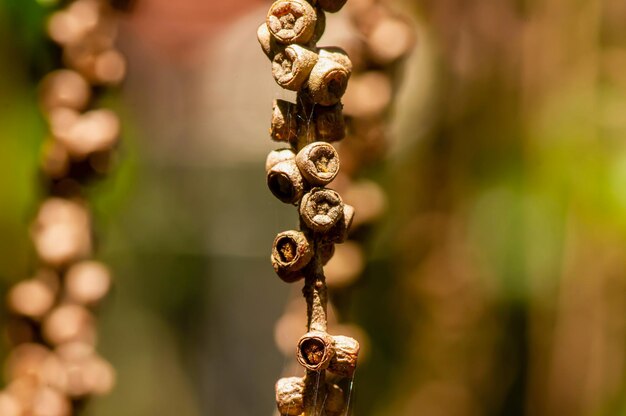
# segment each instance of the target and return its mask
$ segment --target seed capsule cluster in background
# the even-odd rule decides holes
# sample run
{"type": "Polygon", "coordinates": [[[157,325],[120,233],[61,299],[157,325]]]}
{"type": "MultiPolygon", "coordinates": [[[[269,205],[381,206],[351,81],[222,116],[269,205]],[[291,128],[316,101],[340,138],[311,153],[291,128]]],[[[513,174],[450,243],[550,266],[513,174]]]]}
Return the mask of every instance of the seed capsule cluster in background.
{"type": "Polygon", "coordinates": [[[276,400],[280,415],[300,415],[323,410],[324,414],[337,416],[346,412],[344,392],[336,383],[344,378],[351,378],[356,367],[359,345],[356,340],[346,337],[329,335],[326,331],[326,315],[325,283],[322,272],[320,280],[311,279],[333,255],[335,244],[345,242],[354,218],[354,208],[344,202],[339,193],[326,187],[338,176],[340,167],[339,154],[331,143],[344,139],[346,128],[341,102],[353,70],[352,64],[345,51],[336,47],[318,47],[316,43],[325,31],[325,12],[336,12],[344,6],[346,0],[277,0],[271,6],[265,22],[258,28],[257,36],[263,50],[272,63],[272,73],[277,84],[286,89],[297,92],[296,103],[278,99],[274,102],[271,121],[270,134],[273,140],[285,143],[285,147],[270,153],[266,161],[267,183],[271,192],[282,202],[297,205],[300,218],[300,230],[292,230],[279,233],[274,240],[271,261],[274,270],[283,281],[291,283],[305,279],[304,291],[309,311],[309,332],[303,335],[297,343],[296,354],[298,362],[306,369],[305,377],[282,378],[276,385],[276,400]],[[317,296],[322,311],[316,315],[313,299],[317,296]],[[314,329],[312,322],[322,319],[314,329]]]}
{"type": "Polygon", "coordinates": [[[49,125],[50,135],[42,147],[41,170],[48,196],[42,201],[31,228],[31,237],[38,260],[38,269],[30,279],[18,283],[9,290],[7,301],[11,315],[9,321],[9,337],[14,345],[5,364],[5,390],[0,393],[0,416],[71,416],[89,396],[107,394],[115,383],[115,372],[111,365],[96,352],[97,337],[94,310],[109,291],[111,284],[111,273],[105,265],[93,259],[92,221],[88,202],[83,195],[84,185],[108,172],[120,132],[120,121],[113,111],[92,107],[97,98],[97,87],[115,85],[123,79],[126,69],[125,60],[114,45],[116,34],[116,15],[105,0],[77,0],[51,15],[47,26],[50,37],[60,46],[65,69],[54,70],[42,80],[40,86],[40,107],[49,125]]]}

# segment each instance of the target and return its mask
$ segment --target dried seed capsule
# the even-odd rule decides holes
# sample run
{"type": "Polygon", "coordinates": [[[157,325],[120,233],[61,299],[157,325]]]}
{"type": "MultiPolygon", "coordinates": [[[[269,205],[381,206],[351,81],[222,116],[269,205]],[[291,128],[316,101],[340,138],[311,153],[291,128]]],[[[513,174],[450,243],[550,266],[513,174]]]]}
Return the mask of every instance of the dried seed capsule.
{"type": "Polygon", "coordinates": [[[310,74],[307,85],[314,102],[321,105],[330,106],[338,103],[345,92],[347,87],[348,79],[350,78],[351,72],[340,63],[327,57],[324,58],[320,57],[310,74]]]}
{"type": "Polygon", "coordinates": [[[296,91],[300,89],[306,81],[313,68],[318,61],[318,57],[317,53],[313,51],[296,44],[294,44],[285,48],[283,51],[279,52],[274,56],[272,64],[272,73],[277,83],[282,87],[289,90],[296,91]]]}
{"type": "Polygon", "coordinates": [[[277,164],[281,162],[290,160],[294,160],[296,155],[290,148],[284,148],[276,150],[270,152],[267,157],[265,167],[266,172],[270,172],[268,171],[277,164]]]}
{"type": "Polygon", "coordinates": [[[294,142],[298,136],[298,125],[297,106],[290,102],[278,99],[273,102],[273,108],[270,133],[273,140],[284,142],[294,142]]]}
{"type": "Polygon", "coordinates": [[[334,344],[333,338],[325,332],[317,331],[311,331],[301,337],[298,343],[297,352],[297,359],[300,364],[308,370],[313,371],[320,371],[327,368],[334,353],[333,343],[334,344]]]}
{"type": "Polygon", "coordinates": [[[355,339],[344,336],[333,336],[335,353],[332,358],[329,364],[328,370],[333,373],[340,376],[349,378],[353,375],[356,368],[358,356],[360,348],[359,344],[355,339]]]}
{"type": "Polygon", "coordinates": [[[60,107],[70,108],[78,111],[83,110],[89,101],[91,94],[91,89],[87,81],[76,71],[66,69],[62,69],[50,73],[43,79],[40,85],[40,101],[42,109],[46,112],[53,108],[60,107]]]}
{"type": "Polygon", "coordinates": [[[339,171],[340,165],[338,154],[332,145],[324,142],[314,142],[302,148],[296,157],[296,163],[303,177],[311,184],[317,186],[323,186],[329,184],[335,178],[339,171]]]}
{"type": "Polygon", "coordinates": [[[92,110],[81,115],[72,122],[69,119],[69,123],[66,128],[56,132],[56,137],[67,149],[71,156],[78,159],[82,159],[96,152],[109,150],[115,146],[119,137],[120,129],[120,124],[118,116],[112,110],[101,109],[96,110],[92,110]]]}
{"type": "Polygon", "coordinates": [[[340,416],[344,414],[346,410],[346,403],[343,390],[339,386],[335,384],[327,384],[327,394],[325,404],[326,416],[340,416]]]}
{"type": "Polygon", "coordinates": [[[300,275],[298,272],[306,266],[311,260],[313,256],[313,248],[305,234],[300,231],[295,231],[291,230],[278,234],[274,241],[271,259],[272,265],[277,274],[284,280],[291,282],[293,278],[300,275]]]}
{"type": "Polygon", "coordinates": [[[50,310],[54,303],[55,297],[53,290],[42,281],[34,279],[29,279],[16,284],[10,291],[8,295],[8,303],[11,310],[16,313],[33,318],[38,318],[42,316],[50,310]]]}
{"type": "Polygon", "coordinates": [[[320,7],[316,7],[317,19],[315,30],[312,38],[307,44],[314,47],[316,43],[320,40],[324,33],[326,28],[326,16],[324,12],[320,7]]]}
{"type": "Polygon", "coordinates": [[[317,140],[331,142],[342,140],[346,134],[346,126],[342,110],[343,106],[340,103],[333,106],[315,106],[315,119],[317,140]]]}
{"type": "Polygon", "coordinates": [[[54,345],[58,345],[69,342],[78,341],[92,344],[95,343],[96,334],[92,315],[86,308],[76,305],[67,304],[56,308],[45,319],[43,325],[43,332],[47,341],[54,345]]]}
{"type": "Polygon", "coordinates": [[[111,275],[109,269],[102,263],[95,261],[85,261],[74,264],[67,272],[65,278],[66,291],[69,298],[77,303],[90,305],[98,302],[108,293],[111,283],[111,275]]]}
{"type": "Polygon", "coordinates": [[[274,2],[269,11],[266,20],[267,25],[271,33],[280,43],[287,44],[297,43],[304,44],[308,43],[312,38],[314,34],[317,20],[317,14],[314,8],[305,0],[279,0],[274,2]]]}
{"type": "Polygon", "coordinates": [[[326,232],[341,220],[343,213],[343,203],[339,194],[333,190],[322,188],[314,188],[302,198],[300,206],[300,215],[305,224],[311,229],[316,232],[326,232]]]}
{"type": "Polygon", "coordinates": [[[288,378],[281,378],[276,384],[276,401],[278,409],[281,415],[286,416],[300,416],[304,411],[304,400],[303,396],[304,390],[304,382],[302,378],[298,377],[290,377],[288,378]]]}
{"type": "Polygon", "coordinates": [[[319,51],[319,56],[324,58],[328,58],[342,65],[351,73],[353,69],[352,61],[350,59],[346,51],[339,47],[322,47],[319,51]]]}
{"type": "Polygon", "coordinates": [[[264,21],[259,27],[257,31],[257,38],[262,49],[268,58],[272,60],[279,49],[275,39],[271,34],[266,23],[264,21]]]}
{"type": "Polygon", "coordinates": [[[275,165],[270,169],[267,175],[267,182],[270,190],[280,201],[287,203],[295,203],[301,198],[304,192],[304,182],[301,174],[294,160],[286,160],[275,165]]]}
{"type": "Polygon", "coordinates": [[[347,0],[318,0],[318,3],[320,7],[321,7],[326,11],[332,13],[337,12],[346,4],[347,0]]]}
{"type": "Polygon", "coordinates": [[[351,205],[344,204],[343,213],[342,217],[332,229],[328,232],[327,237],[328,240],[337,243],[342,243],[346,241],[348,237],[352,224],[354,218],[355,210],[351,205]]]}

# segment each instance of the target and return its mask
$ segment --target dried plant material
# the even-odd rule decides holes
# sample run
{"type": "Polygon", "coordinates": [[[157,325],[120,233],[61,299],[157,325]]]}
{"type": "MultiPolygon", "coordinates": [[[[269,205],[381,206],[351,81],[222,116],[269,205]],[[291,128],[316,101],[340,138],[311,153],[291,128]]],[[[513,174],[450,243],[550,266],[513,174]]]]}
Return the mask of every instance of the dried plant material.
{"type": "Polygon", "coordinates": [[[351,60],[345,50],[339,47],[323,47],[319,49],[319,54],[320,58],[330,59],[342,65],[348,72],[352,73],[353,69],[353,65],[351,60]]]}
{"type": "Polygon", "coordinates": [[[318,57],[317,53],[299,45],[295,44],[287,46],[284,50],[275,54],[272,63],[272,73],[277,83],[282,87],[289,90],[295,91],[299,90],[306,81],[313,68],[318,61],[318,57]]]}
{"type": "Polygon", "coordinates": [[[308,89],[314,102],[324,106],[331,106],[339,103],[346,90],[349,78],[352,73],[340,63],[332,59],[320,57],[310,74],[307,84],[308,89]]]}
{"type": "Polygon", "coordinates": [[[346,135],[346,126],[343,114],[343,105],[339,103],[333,106],[316,106],[314,110],[315,114],[315,123],[317,140],[331,142],[338,141],[344,139],[346,135]]]}
{"type": "Polygon", "coordinates": [[[272,36],[266,23],[264,21],[257,30],[257,39],[263,51],[267,57],[271,60],[273,60],[275,54],[279,51],[279,47],[276,42],[275,38],[272,36]]]}
{"type": "Polygon", "coordinates": [[[318,3],[321,8],[326,11],[332,13],[338,12],[342,7],[346,4],[347,0],[318,0],[318,3]]]}
{"type": "Polygon", "coordinates": [[[68,399],[58,391],[52,388],[46,386],[42,386],[37,391],[32,401],[32,416],[71,416],[71,405],[68,399]]]}
{"type": "Polygon", "coordinates": [[[325,332],[317,331],[311,331],[301,337],[298,343],[297,350],[297,358],[299,363],[308,370],[313,371],[319,371],[327,368],[334,353],[333,341],[332,337],[325,332]]]}
{"type": "Polygon", "coordinates": [[[95,344],[96,338],[93,317],[87,309],[78,305],[67,304],[59,307],[52,311],[48,317],[43,321],[43,333],[47,341],[54,345],[58,345],[66,343],[79,341],[89,344],[95,344]]]}
{"type": "Polygon", "coordinates": [[[55,266],[61,265],[84,258],[91,252],[90,221],[89,216],[84,206],[75,202],[58,198],[50,198],[42,204],[31,232],[34,244],[39,257],[43,262],[55,266]]]}
{"type": "Polygon", "coordinates": [[[332,358],[329,365],[328,370],[329,371],[342,377],[352,377],[356,368],[360,346],[356,340],[352,338],[338,335],[333,337],[335,345],[335,353],[332,358]]]}
{"type": "Polygon", "coordinates": [[[294,104],[284,100],[275,100],[273,106],[271,125],[270,133],[272,138],[277,141],[288,142],[292,143],[296,141],[298,137],[298,125],[297,106],[294,104]]]}
{"type": "Polygon", "coordinates": [[[267,157],[265,167],[267,173],[272,167],[281,162],[292,160],[295,160],[295,154],[291,148],[284,148],[282,149],[278,149],[270,152],[267,157]]]}
{"type": "Polygon", "coordinates": [[[274,2],[269,11],[266,20],[267,25],[271,33],[280,43],[287,44],[299,43],[304,44],[308,43],[312,38],[314,34],[317,21],[317,14],[314,8],[305,0],[280,0],[274,2]]]}
{"type": "Polygon", "coordinates": [[[347,240],[353,221],[355,214],[355,209],[350,205],[344,203],[343,215],[337,223],[326,235],[326,239],[334,243],[343,243],[347,240]]]}
{"type": "Polygon", "coordinates": [[[408,22],[396,16],[390,16],[385,18],[378,20],[367,38],[366,42],[371,59],[375,62],[381,65],[388,65],[396,61],[406,55],[414,47],[415,41],[414,31],[408,22]]]}
{"type": "Polygon", "coordinates": [[[304,182],[301,174],[294,160],[287,160],[278,163],[271,168],[267,175],[267,183],[270,190],[276,198],[285,203],[295,203],[301,198],[304,192],[304,182]]]}
{"type": "Polygon", "coordinates": [[[23,407],[17,399],[11,395],[7,393],[0,393],[0,414],[4,416],[21,416],[25,413],[23,407]]]}
{"type": "Polygon", "coordinates": [[[111,277],[109,269],[102,263],[95,261],[84,261],[75,264],[68,270],[65,276],[65,287],[68,297],[73,301],[80,304],[91,305],[99,302],[108,293],[111,283],[111,277]]]}
{"type": "Polygon", "coordinates": [[[276,384],[276,401],[279,412],[284,416],[300,416],[304,411],[304,400],[303,396],[304,392],[304,382],[302,378],[298,377],[281,378],[276,384]]]}
{"type": "Polygon", "coordinates": [[[325,265],[333,258],[335,251],[335,244],[330,242],[322,242],[318,247],[318,253],[320,257],[320,260],[323,265],[325,265]]]}
{"type": "Polygon", "coordinates": [[[307,182],[314,186],[323,186],[331,183],[338,173],[340,168],[339,156],[333,146],[324,142],[315,142],[304,147],[297,155],[295,161],[302,175],[307,182]]]}
{"type": "Polygon", "coordinates": [[[300,231],[286,231],[278,234],[274,241],[271,259],[274,269],[279,276],[290,275],[303,269],[311,260],[313,256],[313,248],[305,234],[300,231]]]}
{"type": "Polygon", "coordinates": [[[327,231],[337,224],[343,215],[343,203],[341,198],[338,193],[332,190],[323,188],[315,188],[303,196],[300,208],[300,214],[302,219],[309,228],[315,232],[322,233],[327,231]]]}
{"type": "Polygon", "coordinates": [[[65,69],[50,72],[40,83],[40,103],[42,110],[48,112],[53,108],[64,107],[79,111],[84,109],[87,105],[91,97],[91,89],[87,81],[76,71],[65,69]]]}
{"type": "Polygon", "coordinates": [[[118,116],[112,111],[104,109],[100,109],[87,112],[73,120],[73,122],[69,121],[66,129],[60,131],[56,130],[56,138],[65,146],[72,157],[81,159],[96,152],[109,150],[115,146],[119,137],[120,129],[120,124],[118,116]]]}
{"type": "Polygon", "coordinates": [[[52,290],[41,281],[33,280],[26,280],[15,285],[10,291],[8,295],[8,300],[9,308],[15,313],[34,318],[39,318],[50,310],[54,302],[55,295],[52,290]]]}
{"type": "Polygon", "coordinates": [[[25,343],[19,345],[12,350],[5,363],[5,380],[9,382],[23,377],[38,376],[44,363],[52,352],[48,348],[36,343],[25,343]]]}
{"type": "Polygon", "coordinates": [[[327,386],[327,394],[325,406],[326,414],[328,416],[341,416],[345,414],[347,410],[343,391],[338,385],[329,383],[327,386]]]}

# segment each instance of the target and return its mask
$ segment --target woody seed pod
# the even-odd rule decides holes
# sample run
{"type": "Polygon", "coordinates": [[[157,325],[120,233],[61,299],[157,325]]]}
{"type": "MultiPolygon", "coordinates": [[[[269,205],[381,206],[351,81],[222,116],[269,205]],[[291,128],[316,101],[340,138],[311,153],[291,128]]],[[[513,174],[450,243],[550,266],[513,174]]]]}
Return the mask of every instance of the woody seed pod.
{"type": "Polygon", "coordinates": [[[261,47],[263,51],[271,61],[279,48],[274,37],[271,34],[266,23],[264,21],[259,27],[257,31],[257,38],[261,47]]]}
{"type": "Polygon", "coordinates": [[[42,109],[46,111],[56,107],[65,107],[80,111],[85,108],[91,96],[91,90],[89,84],[80,74],[75,71],[66,69],[57,70],[49,74],[41,81],[40,88],[40,101],[42,109]]]}
{"type": "Polygon", "coordinates": [[[316,232],[326,232],[339,222],[343,215],[343,203],[338,193],[332,190],[323,188],[314,188],[302,198],[300,206],[300,215],[305,224],[311,229],[316,232]]]}
{"type": "Polygon", "coordinates": [[[317,140],[331,142],[342,140],[346,134],[346,126],[342,110],[342,106],[340,103],[333,106],[315,106],[315,119],[317,138],[317,140]]]}
{"type": "Polygon", "coordinates": [[[323,186],[329,184],[335,178],[339,171],[340,165],[338,154],[332,145],[324,142],[314,142],[302,148],[296,157],[296,163],[303,177],[311,184],[317,186],[323,186]]]}
{"type": "Polygon", "coordinates": [[[269,153],[266,160],[265,169],[267,173],[272,167],[281,162],[290,160],[294,160],[296,155],[290,148],[284,148],[282,149],[274,150],[269,153]]]}
{"type": "Polygon", "coordinates": [[[277,235],[274,241],[271,259],[273,268],[282,279],[301,275],[295,273],[304,268],[311,260],[313,256],[313,248],[305,234],[300,231],[292,231],[283,232],[277,235]]]}
{"type": "Polygon", "coordinates": [[[342,7],[346,4],[347,0],[318,0],[318,2],[319,6],[323,8],[325,11],[332,13],[338,12],[342,7]]]}
{"type": "Polygon", "coordinates": [[[295,43],[304,44],[308,43],[312,38],[315,31],[317,20],[317,14],[314,8],[305,0],[279,0],[274,2],[269,11],[266,20],[267,26],[271,34],[276,38],[278,42],[285,44],[291,44],[295,43]]]}
{"type": "Polygon", "coordinates": [[[284,142],[294,142],[298,136],[298,123],[297,106],[290,102],[278,99],[273,102],[273,107],[270,133],[273,140],[284,142]]]}
{"type": "Polygon", "coordinates": [[[54,303],[54,299],[55,295],[52,289],[43,282],[35,279],[30,279],[16,284],[10,291],[8,295],[8,303],[11,310],[16,313],[33,318],[38,318],[42,316],[50,310],[54,303]]]}
{"type": "Polygon", "coordinates": [[[338,62],[328,57],[320,57],[310,74],[307,85],[314,102],[321,105],[330,106],[338,103],[346,90],[351,71],[338,62]]]}
{"type": "Polygon", "coordinates": [[[308,370],[313,371],[320,371],[327,368],[334,353],[333,344],[333,338],[325,332],[317,331],[311,331],[301,337],[298,343],[297,352],[297,359],[300,364],[308,370]]]}
{"type": "Polygon", "coordinates": [[[303,396],[304,390],[304,382],[302,378],[298,377],[290,377],[288,378],[280,378],[276,384],[276,401],[278,409],[281,415],[286,416],[300,416],[304,411],[304,400],[303,396]]]}
{"type": "Polygon", "coordinates": [[[304,184],[302,176],[294,160],[286,160],[275,165],[270,169],[267,175],[267,183],[270,190],[278,199],[285,203],[295,203],[301,198],[304,192],[304,184]]]}
{"type": "Polygon", "coordinates": [[[285,48],[283,51],[279,52],[274,56],[272,64],[272,73],[277,83],[282,87],[289,90],[295,91],[299,90],[306,81],[310,74],[318,59],[317,53],[313,51],[296,44],[294,44],[285,48]]]}
{"type": "Polygon", "coordinates": [[[344,414],[346,410],[346,403],[343,390],[339,386],[335,384],[327,384],[327,395],[325,404],[326,416],[339,416],[344,414]]]}
{"type": "Polygon", "coordinates": [[[111,277],[109,269],[102,263],[94,261],[85,261],[75,264],[68,270],[65,277],[66,291],[69,298],[77,303],[86,304],[94,304],[100,301],[106,295],[109,290],[111,282],[111,277]]]}
{"type": "Polygon", "coordinates": [[[351,73],[353,69],[353,64],[345,50],[339,47],[324,47],[319,49],[319,56],[324,58],[328,58],[342,65],[351,73]]]}
{"type": "Polygon", "coordinates": [[[335,349],[335,353],[332,358],[329,364],[328,370],[333,373],[342,377],[351,378],[356,368],[358,356],[360,348],[359,344],[355,339],[344,336],[333,336],[335,349]]]}
{"type": "Polygon", "coordinates": [[[328,232],[327,239],[330,241],[337,243],[342,243],[346,241],[348,237],[349,232],[351,228],[355,213],[355,209],[350,205],[344,203],[343,213],[342,217],[332,229],[328,232]]]}

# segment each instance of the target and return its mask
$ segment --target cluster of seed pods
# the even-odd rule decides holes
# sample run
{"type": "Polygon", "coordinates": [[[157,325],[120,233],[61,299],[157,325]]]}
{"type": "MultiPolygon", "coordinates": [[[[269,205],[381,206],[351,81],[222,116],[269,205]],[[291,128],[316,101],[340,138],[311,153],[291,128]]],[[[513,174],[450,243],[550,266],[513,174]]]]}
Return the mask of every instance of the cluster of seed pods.
{"type": "Polygon", "coordinates": [[[84,195],[85,185],[107,173],[118,140],[120,125],[117,115],[109,110],[91,108],[101,87],[119,83],[125,75],[125,61],[114,45],[116,34],[116,14],[104,0],[77,0],[53,13],[48,21],[48,34],[59,46],[66,69],[55,70],[46,76],[40,84],[40,106],[50,128],[50,137],[45,140],[42,151],[41,170],[47,196],[41,203],[31,228],[31,238],[38,260],[37,269],[32,277],[13,286],[8,293],[9,333],[13,346],[5,365],[6,388],[0,394],[0,416],[69,416],[77,414],[89,396],[107,394],[115,383],[115,372],[112,366],[96,352],[97,336],[94,310],[109,291],[111,284],[111,273],[105,265],[93,259],[94,250],[91,215],[88,202],[84,195]]]}
{"type": "Polygon", "coordinates": [[[307,333],[300,338],[296,350],[297,360],[305,369],[305,377],[290,377],[279,380],[276,385],[276,399],[280,415],[340,415],[345,413],[347,407],[344,393],[337,383],[342,379],[351,378],[356,368],[359,346],[357,340],[342,336],[332,336],[327,333],[327,291],[323,267],[332,257],[335,245],[346,241],[354,215],[353,207],[344,203],[338,192],[325,187],[333,181],[339,172],[339,156],[331,143],[345,138],[345,124],[341,101],[352,71],[352,64],[345,51],[335,47],[319,47],[315,45],[325,30],[325,12],[337,12],[344,6],[346,0],[277,0],[271,6],[265,22],[258,29],[258,39],[264,52],[272,62],[272,73],[277,83],[283,88],[297,92],[296,104],[279,99],[274,102],[270,132],[272,139],[290,145],[270,153],[266,161],[267,183],[270,190],[282,202],[297,205],[300,218],[300,229],[280,232],[274,240],[271,259],[274,270],[283,281],[290,283],[304,280],[303,292],[307,305],[307,333]]]}

